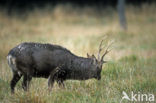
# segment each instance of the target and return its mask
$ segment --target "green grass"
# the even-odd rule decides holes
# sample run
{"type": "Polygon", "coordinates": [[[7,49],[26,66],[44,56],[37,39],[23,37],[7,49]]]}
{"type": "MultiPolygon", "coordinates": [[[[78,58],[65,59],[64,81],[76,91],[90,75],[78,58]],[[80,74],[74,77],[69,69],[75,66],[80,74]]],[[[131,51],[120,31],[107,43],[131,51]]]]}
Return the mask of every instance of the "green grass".
{"type": "MultiPolygon", "coordinates": [[[[144,4],[141,8],[137,8],[132,6],[126,6],[126,13],[128,25],[128,31],[121,31],[118,22],[117,13],[114,9],[108,8],[100,12],[95,8],[86,7],[82,9],[77,7],[74,11],[72,6],[66,5],[59,5],[52,11],[47,7],[42,10],[38,9],[27,13],[26,16],[20,16],[15,13],[12,17],[8,17],[3,10],[0,10],[0,103],[118,103],[121,99],[122,95],[122,91],[125,91],[129,95],[131,91],[143,93],[152,93],[156,95],[156,44],[156,12],[155,14],[156,6],[154,5],[150,5],[144,4]],[[56,83],[51,93],[48,90],[47,83],[47,79],[39,78],[33,78],[29,92],[23,92],[21,85],[22,80],[19,81],[16,87],[14,95],[11,95],[10,90],[9,83],[12,77],[12,73],[7,63],[6,58],[7,54],[11,48],[22,42],[29,41],[33,42],[50,43],[61,45],[67,48],[72,52],[77,55],[86,57],[86,53],[97,55],[98,47],[101,40],[106,34],[111,41],[111,39],[115,40],[113,47],[115,48],[104,58],[110,62],[103,65],[103,69],[101,73],[102,77],[100,81],[93,79],[88,80],[84,81],[77,81],[69,80],[65,81],[65,89],[60,89],[56,83]]],[[[128,101],[124,100],[124,103],[128,103],[128,101]]]]}

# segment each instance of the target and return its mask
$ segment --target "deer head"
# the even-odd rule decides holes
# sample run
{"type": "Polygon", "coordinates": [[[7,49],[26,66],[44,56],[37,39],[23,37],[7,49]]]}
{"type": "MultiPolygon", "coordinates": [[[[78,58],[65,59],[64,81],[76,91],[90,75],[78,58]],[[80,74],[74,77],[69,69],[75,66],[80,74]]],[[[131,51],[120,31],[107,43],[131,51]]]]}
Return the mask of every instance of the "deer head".
{"type": "Polygon", "coordinates": [[[104,57],[113,49],[110,49],[110,48],[114,42],[113,41],[109,42],[107,42],[104,46],[103,42],[104,44],[104,38],[100,43],[98,52],[97,59],[94,55],[94,54],[90,56],[87,52],[87,57],[91,59],[92,59],[92,63],[96,69],[97,71],[97,77],[96,77],[98,80],[101,79],[101,74],[100,76],[102,68],[102,67],[104,63],[106,63],[108,62],[104,60],[104,57]],[[100,55],[102,51],[104,51],[102,55],[101,57],[100,55]]]}

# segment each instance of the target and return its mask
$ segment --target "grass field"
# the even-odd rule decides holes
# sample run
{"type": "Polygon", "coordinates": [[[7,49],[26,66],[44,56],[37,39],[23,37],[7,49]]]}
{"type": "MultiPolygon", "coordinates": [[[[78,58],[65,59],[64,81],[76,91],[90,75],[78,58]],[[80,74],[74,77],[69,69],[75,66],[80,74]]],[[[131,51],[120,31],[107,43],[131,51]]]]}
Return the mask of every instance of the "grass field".
{"type": "MultiPolygon", "coordinates": [[[[128,30],[124,31],[120,30],[117,13],[114,9],[110,8],[105,9],[100,11],[95,8],[86,7],[82,9],[78,8],[73,9],[72,5],[59,5],[52,11],[49,6],[43,9],[38,9],[38,8],[31,12],[27,12],[21,16],[17,13],[10,17],[6,15],[5,10],[0,10],[0,103],[119,103],[122,97],[122,91],[124,91],[130,95],[131,91],[138,93],[153,93],[156,97],[156,5],[149,5],[145,4],[139,8],[132,6],[126,6],[126,13],[128,25],[128,30]],[[100,81],[93,79],[85,81],[75,81],[69,80],[65,82],[65,89],[60,89],[56,83],[52,92],[48,91],[47,83],[47,79],[37,78],[33,78],[29,92],[23,92],[21,85],[21,81],[17,84],[14,95],[10,95],[10,90],[9,83],[12,77],[12,73],[10,69],[7,64],[6,57],[9,50],[18,44],[26,41],[57,44],[63,46],[67,48],[72,52],[77,55],[86,57],[86,53],[93,54],[97,55],[98,47],[102,37],[106,35],[108,36],[109,40],[115,40],[114,49],[106,56],[106,60],[111,61],[106,64],[104,64],[102,72],[102,77],[100,81]]],[[[124,99],[123,103],[128,103],[130,102],[124,99]]]]}

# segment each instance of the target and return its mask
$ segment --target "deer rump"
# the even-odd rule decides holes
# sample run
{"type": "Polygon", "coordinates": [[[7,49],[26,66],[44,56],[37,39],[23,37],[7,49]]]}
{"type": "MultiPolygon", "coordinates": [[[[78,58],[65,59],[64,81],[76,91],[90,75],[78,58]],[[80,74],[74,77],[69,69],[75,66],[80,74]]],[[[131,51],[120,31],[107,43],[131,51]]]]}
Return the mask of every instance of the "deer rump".
{"type": "MultiPolygon", "coordinates": [[[[66,50],[66,49],[59,46],[52,45],[46,44],[27,43],[26,43],[23,43],[14,48],[9,52],[8,56],[10,60],[8,60],[9,65],[14,65],[14,68],[12,68],[13,73],[14,72],[18,72],[18,74],[27,75],[29,75],[33,77],[41,77],[48,78],[51,72],[58,67],[66,67],[67,55],[70,54],[70,51],[66,50]]],[[[68,60],[69,62],[69,57],[68,60]]]]}

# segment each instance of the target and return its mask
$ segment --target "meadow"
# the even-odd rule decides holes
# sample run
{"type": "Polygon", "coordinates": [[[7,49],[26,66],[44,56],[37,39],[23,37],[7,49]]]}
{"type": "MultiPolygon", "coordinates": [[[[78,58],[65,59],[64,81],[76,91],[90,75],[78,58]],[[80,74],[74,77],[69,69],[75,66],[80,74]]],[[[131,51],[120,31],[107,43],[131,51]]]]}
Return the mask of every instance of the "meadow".
{"type": "MultiPolygon", "coordinates": [[[[153,93],[156,97],[156,8],[155,4],[152,5],[144,4],[140,7],[137,7],[129,5],[126,6],[126,13],[128,28],[129,29],[125,31],[121,30],[118,19],[118,15],[116,10],[110,7],[108,7],[102,10],[99,10],[95,7],[85,7],[81,8],[77,7],[75,8],[71,5],[60,5],[56,6],[53,10],[48,6],[41,9],[37,8],[32,11],[26,11],[21,14],[15,12],[12,16],[8,16],[3,8],[0,11],[0,103],[119,103],[122,97],[122,91],[125,91],[129,96],[132,91],[136,93],[153,93]],[[87,53],[97,55],[99,45],[101,40],[106,34],[109,40],[115,40],[115,43],[113,45],[113,50],[106,56],[105,60],[110,61],[104,65],[101,74],[102,76],[100,81],[93,79],[88,80],[84,81],[79,81],[69,80],[65,81],[65,89],[59,88],[56,83],[51,93],[48,90],[47,83],[47,79],[39,78],[33,78],[30,88],[28,92],[24,92],[21,86],[22,79],[17,85],[13,96],[10,92],[10,88],[9,83],[12,77],[12,73],[7,63],[6,56],[10,49],[22,42],[31,42],[50,43],[60,45],[67,48],[73,53],[79,56],[87,57],[86,56],[87,53]]],[[[131,101],[123,100],[123,103],[128,103],[131,101]]]]}

